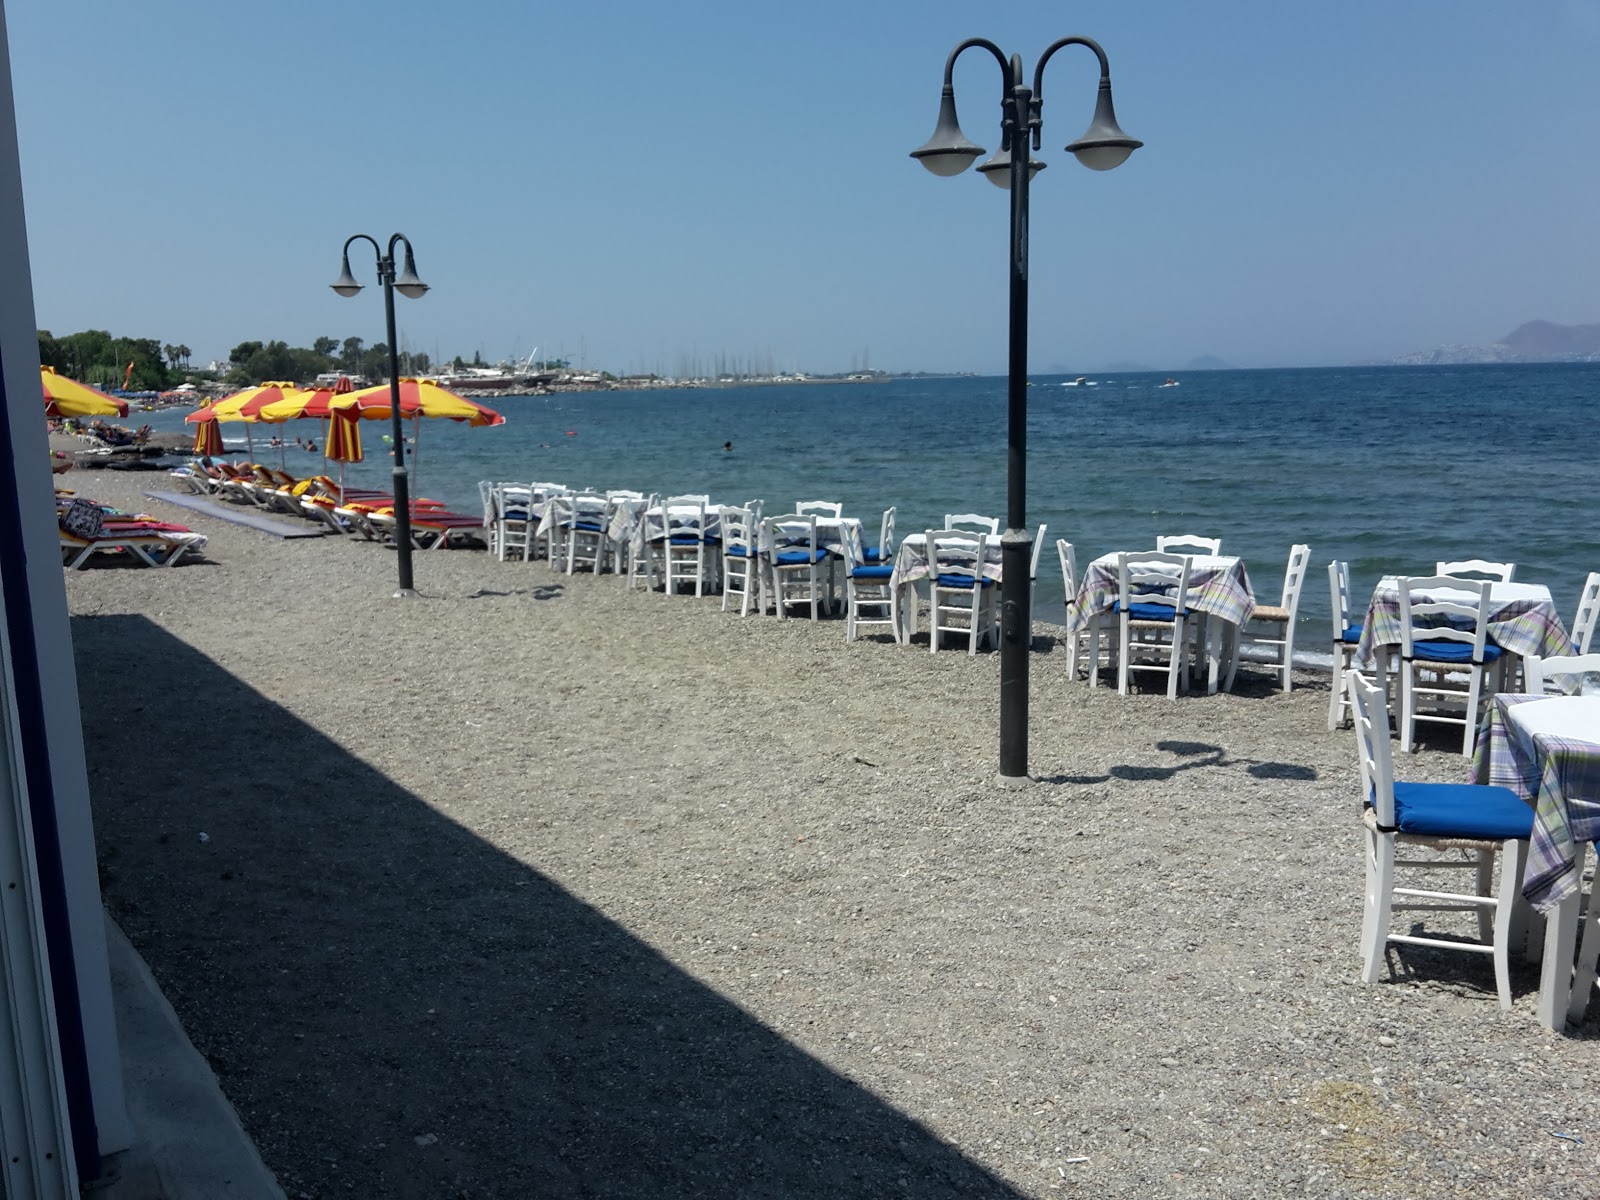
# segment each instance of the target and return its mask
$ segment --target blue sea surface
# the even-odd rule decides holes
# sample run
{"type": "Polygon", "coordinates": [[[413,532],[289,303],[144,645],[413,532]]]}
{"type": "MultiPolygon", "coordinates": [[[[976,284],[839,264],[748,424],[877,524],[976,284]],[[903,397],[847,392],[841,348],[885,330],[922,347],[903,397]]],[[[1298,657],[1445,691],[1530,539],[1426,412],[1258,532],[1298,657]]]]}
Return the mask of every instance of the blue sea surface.
{"type": "MultiPolygon", "coordinates": [[[[1072,540],[1080,568],[1102,552],[1150,548],[1160,534],[1195,533],[1222,537],[1224,552],[1243,555],[1260,602],[1277,603],[1289,546],[1304,541],[1313,549],[1301,607],[1300,646],[1320,649],[1329,632],[1327,562],[1348,559],[1358,599],[1385,573],[1431,574],[1437,559],[1477,557],[1517,562],[1517,579],[1548,584],[1566,621],[1587,571],[1600,570],[1600,364],[1211,371],[1179,374],[1179,387],[1161,388],[1163,374],[1103,374],[1080,386],[1061,376],[1035,376],[1029,389],[1028,517],[1048,526],[1035,616],[1059,621],[1062,597],[1054,539],[1072,540]]],[[[973,511],[1004,518],[1006,486],[1006,379],[965,377],[872,382],[583,393],[486,401],[507,416],[504,426],[481,429],[424,421],[412,492],[478,513],[477,480],[550,481],[581,487],[709,493],[715,503],[739,504],[760,497],[771,514],[812,499],[837,500],[875,536],[881,511],[894,504],[899,534],[940,526],[945,512],[973,511]]],[[[387,422],[363,423],[367,459],[347,469],[353,483],[388,488],[387,422]]],[[[286,467],[296,475],[319,472],[323,461],[289,446],[286,467]]],[[[290,440],[322,430],[310,421],[277,426],[290,440]]],[[[157,429],[182,428],[183,412],[152,414],[157,429]]],[[[259,448],[275,427],[256,427],[259,460],[275,464],[279,453],[259,448]]],[[[242,442],[243,425],[229,425],[225,437],[242,442]]]]}

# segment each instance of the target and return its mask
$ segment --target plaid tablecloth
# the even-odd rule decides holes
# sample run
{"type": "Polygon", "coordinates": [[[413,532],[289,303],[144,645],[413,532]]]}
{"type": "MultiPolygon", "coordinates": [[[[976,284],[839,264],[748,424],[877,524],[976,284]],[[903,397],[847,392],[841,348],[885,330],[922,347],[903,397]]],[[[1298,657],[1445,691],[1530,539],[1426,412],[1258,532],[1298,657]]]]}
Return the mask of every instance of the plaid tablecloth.
{"type": "Polygon", "coordinates": [[[1600,839],[1600,697],[1554,697],[1498,694],[1491,698],[1473,760],[1474,781],[1507,787],[1534,804],[1535,816],[1529,856],[1523,883],[1524,896],[1542,913],[1553,910],[1580,885],[1581,844],[1600,839]],[[1512,710],[1530,704],[1567,706],[1559,715],[1579,718],[1583,728],[1593,727],[1593,738],[1528,730],[1525,724],[1540,724],[1512,718],[1512,710]]]}
{"type": "MultiPolygon", "coordinates": [[[[902,539],[897,550],[891,580],[891,587],[897,588],[914,583],[930,574],[925,533],[909,535],[902,539]]],[[[985,577],[999,582],[1002,578],[1002,548],[998,535],[986,540],[983,569],[985,577]]]]}
{"type": "MultiPolygon", "coordinates": [[[[1491,585],[1488,638],[1506,652],[1522,656],[1571,655],[1572,643],[1557,613],[1548,588],[1542,585],[1498,582],[1491,585]]],[[[1399,646],[1402,638],[1396,577],[1381,579],[1369,603],[1354,661],[1357,668],[1368,672],[1375,668],[1377,646],[1399,646]]],[[[1427,597],[1434,600],[1459,598],[1471,603],[1471,593],[1441,593],[1427,597]]]]}
{"type": "MultiPolygon", "coordinates": [[[[1189,609],[1208,614],[1235,625],[1242,624],[1255,608],[1255,599],[1243,560],[1236,556],[1191,556],[1186,605],[1189,609]]],[[[1110,611],[1119,599],[1118,553],[1113,552],[1093,560],[1086,569],[1076,597],[1067,606],[1067,628],[1073,632],[1083,629],[1095,614],[1110,611]]]]}

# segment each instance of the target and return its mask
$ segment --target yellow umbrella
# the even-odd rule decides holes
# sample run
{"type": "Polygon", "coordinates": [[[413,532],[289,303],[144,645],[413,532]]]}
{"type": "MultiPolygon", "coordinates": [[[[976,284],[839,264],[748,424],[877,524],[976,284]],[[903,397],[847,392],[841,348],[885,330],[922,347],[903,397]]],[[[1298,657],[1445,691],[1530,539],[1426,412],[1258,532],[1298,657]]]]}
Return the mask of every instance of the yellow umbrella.
{"type": "MultiPolygon", "coordinates": [[[[420,441],[420,418],[448,419],[478,427],[502,425],[506,419],[498,413],[444,388],[431,379],[401,378],[399,382],[400,416],[413,419],[413,471],[415,467],[416,446],[420,441]]],[[[393,411],[390,384],[382,384],[330,400],[329,408],[335,415],[344,410],[354,411],[361,419],[390,419],[393,411]]],[[[403,447],[394,447],[396,456],[403,456],[403,447]]]]}
{"type": "Polygon", "coordinates": [[[185,418],[188,423],[241,421],[246,423],[247,442],[253,459],[253,439],[250,435],[249,424],[272,419],[262,416],[262,410],[270,405],[309,394],[290,382],[276,381],[262,384],[231,395],[199,409],[185,418]]]}
{"type": "Polygon", "coordinates": [[[127,417],[128,404],[59,374],[50,366],[40,366],[46,413],[52,416],[78,418],[93,416],[112,416],[127,417]]]}
{"type": "Polygon", "coordinates": [[[194,452],[197,456],[210,457],[220,457],[225,453],[220,426],[215,420],[202,423],[197,427],[194,445],[194,452]]]}
{"type": "Polygon", "coordinates": [[[363,458],[358,418],[349,410],[341,410],[333,415],[325,441],[325,458],[340,462],[340,487],[342,493],[344,485],[344,464],[360,462],[363,458]]]}

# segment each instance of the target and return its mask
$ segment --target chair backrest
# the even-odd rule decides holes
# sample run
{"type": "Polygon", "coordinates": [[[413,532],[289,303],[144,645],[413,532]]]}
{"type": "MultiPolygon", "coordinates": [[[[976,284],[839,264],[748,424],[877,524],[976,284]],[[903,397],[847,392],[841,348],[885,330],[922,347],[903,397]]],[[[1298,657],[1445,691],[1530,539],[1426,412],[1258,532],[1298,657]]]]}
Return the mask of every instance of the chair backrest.
{"type": "Polygon", "coordinates": [[[766,518],[761,524],[763,549],[773,556],[786,551],[814,553],[817,546],[815,515],[794,513],[766,518]]]}
{"type": "Polygon", "coordinates": [[[1030,581],[1036,580],[1038,575],[1038,566],[1047,530],[1047,525],[1042,523],[1038,528],[1036,536],[1034,540],[1030,568],[1030,581]]]}
{"type": "Polygon", "coordinates": [[[492,484],[489,499],[489,515],[492,519],[518,521],[529,520],[534,495],[527,485],[508,483],[492,484]]]}
{"type": "Polygon", "coordinates": [[[1600,653],[1587,653],[1572,656],[1528,657],[1522,659],[1526,691],[1531,694],[1572,695],[1600,695],[1600,653]]]}
{"type": "Polygon", "coordinates": [[[1401,652],[1404,659],[1413,658],[1415,641],[1451,641],[1472,646],[1471,662],[1483,663],[1491,581],[1466,579],[1450,576],[1397,579],[1402,639],[1401,652]]]}
{"type": "Polygon", "coordinates": [[[1581,592],[1571,631],[1571,637],[1576,654],[1588,654],[1600,611],[1600,572],[1590,572],[1581,592]]]}
{"type": "Polygon", "coordinates": [[[894,545],[896,508],[892,506],[883,511],[878,545],[879,561],[886,561],[892,556],[894,545]]]}
{"type": "Polygon", "coordinates": [[[1221,539],[1190,534],[1158,536],[1156,550],[1164,552],[1174,551],[1196,553],[1213,556],[1221,554],[1221,539]]]}
{"type": "Polygon", "coordinates": [[[557,483],[543,482],[534,482],[528,485],[535,503],[540,503],[558,495],[570,494],[571,490],[565,485],[557,483]]]}
{"type": "Polygon", "coordinates": [[[1077,592],[1075,549],[1072,543],[1064,539],[1057,539],[1056,543],[1063,579],[1064,590],[1067,604],[1073,603],[1077,592]]]}
{"type": "Polygon", "coordinates": [[[813,514],[837,518],[842,516],[842,503],[815,500],[815,501],[796,502],[794,512],[799,515],[813,514]]]}
{"type": "Polygon", "coordinates": [[[608,510],[608,501],[603,494],[591,492],[583,492],[561,497],[566,514],[574,525],[580,524],[597,526],[604,529],[608,510]]]}
{"type": "MultiPolygon", "coordinates": [[[[1342,641],[1346,630],[1351,627],[1350,585],[1348,562],[1340,560],[1331,560],[1328,568],[1333,629],[1333,641],[1342,641]]],[[[1334,686],[1340,686],[1337,680],[1334,686]]]]}
{"type": "Polygon", "coordinates": [[[1188,579],[1192,557],[1162,552],[1139,552],[1118,554],[1119,596],[1122,611],[1126,614],[1131,604],[1153,604],[1172,608],[1175,614],[1186,610],[1188,579]]]}
{"type": "Polygon", "coordinates": [[[747,559],[752,558],[756,549],[757,521],[748,508],[724,507],[720,511],[720,527],[724,557],[731,555],[747,559]]]}
{"type": "Polygon", "coordinates": [[[1000,523],[998,519],[975,513],[960,513],[958,514],[946,514],[944,518],[944,528],[949,531],[958,531],[966,529],[981,531],[993,536],[1000,533],[1000,523]]]}
{"type": "Polygon", "coordinates": [[[1281,607],[1287,610],[1292,621],[1296,616],[1305,573],[1309,558],[1310,548],[1307,544],[1294,544],[1291,549],[1287,564],[1281,602],[1281,607]]]}
{"type": "Polygon", "coordinates": [[[1491,562],[1481,559],[1470,559],[1455,561],[1437,561],[1436,566],[1436,575],[1441,576],[1468,577],[1478,577],[1505,582],[1512,581],[1515,571],[1515,564],[1491,562]]]}
{"type": "Polygon", "coordinates": [[[642,500],[646,497],[639,491],[620,489],[610,489],[605,493],[608,500],[642,500]]]}
{"type": "Polygon", "coordinates": [[[758,498],[746,503],[743,507],[752,514],[752,528],[758,530],[764,518],[764,501],[758,498]]]}
{"type": "Polygon", "coordinates": [[[705,516],[706,503],[702,496],[670,496],[661,503],[664,533],[669,537],[682,536],[702,537],[706,524],[705,516]]]}
{"type": "Polygon", "coordinates": [[[925,544],[930,568],[937,585],[941,576],[948,577],[955,576],[972,582],[975,587],[982,578],[989,534],[982,532],[974,533],[969,530],[948,528],[943,530],[928,530],[925,534],[925,544]]]}
{"type": "Polygon", "coordinates": [[[1362,787],[1363,806],[1374,807],[1378,825],[1390,830],[1396,825],[1393,788],[1393,772],[1388,709],[1383,689],[1355,670],[1345,672],[1345,682],[1351,702],[1356,735],[1362,787]]]}

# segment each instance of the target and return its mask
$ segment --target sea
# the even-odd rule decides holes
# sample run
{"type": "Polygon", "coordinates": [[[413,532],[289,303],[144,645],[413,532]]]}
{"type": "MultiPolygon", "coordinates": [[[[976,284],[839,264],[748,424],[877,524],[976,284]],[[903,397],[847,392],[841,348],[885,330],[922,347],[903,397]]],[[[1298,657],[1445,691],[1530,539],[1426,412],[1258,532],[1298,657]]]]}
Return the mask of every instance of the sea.
{"type": "MultiPolygon", "coordinates": [[[[1291,544],[1311,545],[1296,640],[1305,648],[1324,646],[1331,632],[1326,566],[1332,558],[1349,561],[1354,596],[1364,596],[1385,573],[1431,574],[1439,559],[1481,558],[1517,563],[1517,580],[1547,584],[1568,621],[1586,575],[1600,565],[1600,363],[1195,371],[1177,374],[1129,373],[1031,377],[1028,392],[1028,521],[1046,529],[1035,604],[1040,621],[1065,617],[1055,539],[1072,541],[1080,569],[1100,553],[1152,548],[1158,535],[1192,533],[1222,538],[1224,553],[1242,555],[1260,603],[1278,603],[1291,544]]],[[[507,417],[503,426],[476,429],[443,421],[423,422],[417,437],[413,492],[477,514],[480,480],[557,482],[576,488],[709,493],[714,503],[740,504],[760,497],[770,515],[807,500],[840,501],[874,541],[882,511],[894,505],[898,534],[940,527],[947,512],[1005,516],[1007,456],[1005,377],[917,378],[866,381],[512,396],[485,401],[507,417]]],[[[320,473],[323,459],[294,448],[295,436],[321,436],[320,422],[254,428],[258,460],[277,465],[279,450],[262,448],[275,431],[289,439],[284,465],[293,475],[320,473]]],[[[387,422],[365,422],[362,431],[367,459],[345,469],[351,483],[388,488],[387,422]]],[[[162,430],[183,428],[183,411],[135,415],[162,430]]],[[[230,425],[226,440],[243,450],[243,425],[230,425]]]]}

